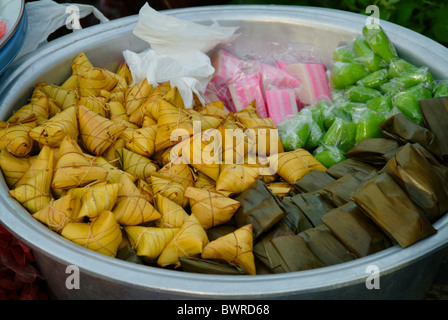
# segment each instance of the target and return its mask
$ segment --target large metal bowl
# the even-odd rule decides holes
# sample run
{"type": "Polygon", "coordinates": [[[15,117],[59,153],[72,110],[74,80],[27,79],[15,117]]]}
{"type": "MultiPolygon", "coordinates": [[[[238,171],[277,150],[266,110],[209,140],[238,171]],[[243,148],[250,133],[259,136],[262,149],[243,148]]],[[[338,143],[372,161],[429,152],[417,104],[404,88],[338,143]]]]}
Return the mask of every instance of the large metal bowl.
{"type": "MultiPolygon", "coordinates": [[[[8,196],[6,183],[0,180],[0,220],[14,234],[32,248],[39,266],[54,296],[60,299],[299,299],[422,299],[434,278],[447,249],[448,237],[448,215],[435,222],[437,233],[405,249],[395,246],[364,258],[341,264],[312,270],[280,274],[249,276],[224,276],[197,274],[156,268],[134,264],[105,256],[79,246],[52,232],[33,218],[15,201],[8,196]],[[73,271],[66,268],[71,265],[77,266],[81,272],[79,289],[67,289],[66,281],[73,271]],[[371,275],[370,265],[375,265],[379,273],[379,289],[368,289],[366,285],[371,275]]],[[[340,44],[351,40],[355,34],[359,34],[365,22],[366,16],[339,11],[306,7],[272,6],[215,6],[164,11],[166,14],[207,24],[215,20],[226,26],[240,26],[241,35],[229,50],[236,54],[245,53],[249,48],[255,52],[262,53],[267,43],[285,43],[292,41],[312,44],[320,53],[324,63],[331,68],[332,51],[340,44]]],[[[94,65],[114,69],[123,60],[122,51],[128,49],[138,52],[146,48],[146,44],[131,34],[138,17],[132,16],[77,31],[70,35],[53,41],[36,52],[22,58],[10,67],[0,80],[0,119],[5,119],[16,109],[26,102],[32,91],[34,84],[40,81],[60,82],[70,74],[70,62],[83,50],[94,65]]],[[[448,49],[417,33],[390,23],[382,22],[382,26],[395,44],[400,56],[415,64],[427,66],[437,79],[448,79],[448,49]]]]}

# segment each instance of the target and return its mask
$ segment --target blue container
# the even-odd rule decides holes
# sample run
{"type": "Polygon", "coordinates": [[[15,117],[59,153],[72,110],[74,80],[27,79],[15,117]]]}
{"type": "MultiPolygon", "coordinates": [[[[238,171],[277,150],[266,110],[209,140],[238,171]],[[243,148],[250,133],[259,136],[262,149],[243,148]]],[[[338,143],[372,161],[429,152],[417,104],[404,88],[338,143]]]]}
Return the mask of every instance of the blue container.
{"type": "Polygon", "coordinates": [[[25,40],[28,22],[27,16],[24,4],[23,0],[20,9],[19,19],[16,22],[9,35],[5,35],[7,38],[0,48],[0,75],[5,71],[7,67],[11,64],[16,57],[20,50],[25,40]]]}

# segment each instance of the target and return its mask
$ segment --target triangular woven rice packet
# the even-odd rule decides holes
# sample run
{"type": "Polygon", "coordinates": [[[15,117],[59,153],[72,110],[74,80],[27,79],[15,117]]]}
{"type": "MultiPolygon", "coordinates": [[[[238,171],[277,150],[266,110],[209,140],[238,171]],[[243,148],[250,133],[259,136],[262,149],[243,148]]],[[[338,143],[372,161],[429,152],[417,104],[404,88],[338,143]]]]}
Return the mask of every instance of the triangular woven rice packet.
{"type": "Polygon", "coordinates": [[[53,189],[68,189],[76,187],[84,186],[96,180],[104,180],[108,175],[108,170],[104,168],[101,164],[96,163],[91,159],[87,158],[77,143],[70,136],[66,136],[63,140],[59,149],[55,169],[53,180],[51,185],[53,189]]]}
{"type": "Polygon", "coordinates": [[[19,120],[16,122],[8,122],[0,121],[0,150],[6,149],[11,153],[16,156],[21,157],[27,156],[33,150],[34,143],[33,139],[29,136],[30,131],[36,126],[36,116],[33,114],[27,118],[23,120],[19,120]]]}
{"type": "Polygon", "coordinates": [[[126,128],[125,126],[110,120],[81,105],[78,108],[79,133],[84,147],[95,155],[100,155],[114,143],[126,128]]]}
{"type": "Polygon", "coordinates": [[[161,213],[161,218],[155,221],[156,226],[163,228],[180,228],[189,217],[189,214],[185,211],[183,207],[174,202],[160,194],[155,195],[155,206],[157,210],[161,213]]]}
{"type": "Polygon", "coordinates": [[[2,172],[9,189],[14,189],[18,181],[20,180],[31,165],[31,161],[29,157],[18,157],[14,155],[5,149],[0,151],[0,168],[2,172]]]}
{"type": "Polygon", "coordinates": [[[78,127],[78,122],[77,118],[76,107],[73,106],[66,109],[55,115],[46,121],[41,125],[36,127],[30,131],[29,136],[38,142],[42,145],[48,145],[54,147],[59,147],[64,137],[68,135],[72,138],[76,140],[79,134],[78,127]]]}
{"type": "Polygon", "coordinates": [[[125,148],[121,148],[115,151],[118,157],[120,166],[122,170],[128,173],[136,176],[141,179],[146,181],[150,176],[151,173],[155,172],[159,169],[158,165],[148,158],[138,153],[132,151],[125,148]]]}
{"type": "Polygon", "coordinates": [[[114,76],[114,74],[106,69],[97,68],[93,68],[87,69],[78,75],[79,90],[80,96],[102,96],[106,93],[103,92],[109,92],[115,87],[118,82],[118,78],[114,76]]]}
{"type": "Polygon", "coordinates": [[[159,256],[168,243],[172,240],[179,230],[179,228],[165,228],[155,227],[133,226],[125,226],[124,230],[130,242],[132,248],[136,251],[137,255],[145,258],[150,261],[155,261],[159,256]]]}
{"type": "Polygon", "coordinates": [[[119,193],[113,212],[118,222],[122,225],[137,225],[159,219],[161,215],[148,200],[144,194],[139,190],[132,180],[130,180],[127,176],[123,175],[120,180],[123,185],[119,193]]]}
{"type": "Polygon", "coordinates": [[[40,90],[56,103],[60,109],[62,111],[68,108],[77,106],[78,101],[78,92],[76,88],[70,89],[64,89],[60,87],[55,85],[50,85],[45,83],[41,83],[43,84],[39,86],[40,90]]]}
{"type": "Polygon", "coordinates": [[[100,181],[99,183],[94,183],[93,185],[80,188],[76,188],[68,190],[68,194],[73,194],[78,197],[81,201],[81,205],[78,214],[77,218],[81,218],[86,217],[92,218],[98,216],[101,212],[106,211],[111,211],[115,205],[119,193],[122,187],[122,183],[107,183],[107,181],[103,182],[100,181]]]}
{"type": "Polygon", "coordinates": [[[191,214],[186,222],[182,226],[174,237],[166,246],[160,255],[156,263],[162,267],[172,265],[179,268],[180,264],[179,257],[196,257],[200,256],[204,247],[209,241],[206,232],[197,219],[194,214],[191,214]]]}
{"type": "Polygon", "coordinates": [[[277,155],[271,156],[268,158],[272,166],[277,168],[277,172],[283,179],[291,184],[293,184],[299,180],[307,173],[312,170],[318,170],[326,172],[327,168],[320,163],[310,152],[304,149],[299,148],[299,149],[293,151],[280,153],[277,155]]]}
{"type": "Polygon", "coordinates": [[[52,199],[51,190],[51,182],[53,174],[53,170],[52,166],[49,166],[48,170],[43,170],[34,176],[29,179],[24,183],[20,186],[14,189],[9,191],[9,195],[14,198],[22,204],[26,209],[32,213],[34,213],[40,210],[49,205],[52,199]]]}
{"type": "Polygon", "coordinates": [[[158,127],[155,142],[155,152],[164,149],[173,145],[193,134],[193,123],[190,114],[184,109],[176,107],[162,99],[159,104],[157,122],[158,127]]]}
{"type": "Polygon", "coordinates": [[[216,191],[230,195],[235,195],[239,194],[250,187],[258,179],[260,175],[260,171],[258,167],[245,164],[223,164],[221,167],[221,171],[218,178],[216,182],[216,191]]]}
{"type": "Polygon", "coordinates": [[[122,132],[122,136],[125,140],[127,149],[133,151],[146,157],[150,157],[154,154],[155,148],[155,142],[157,131],[157,124],[152,126],[133,129],[134,128],[128,128],[122,132]]]}
{"type": "Polygon", "coordinates": [[[68,194],[58,199],[51,201],[49,205],[36,212],[32,216],[44,224],[50,229],[56,232],[60,233],[65,226],[69,222],[79,222],[82,220],[77,219],[78,213],[79,207],[80,209],[81,200],[72,194],[68,194]]]}
{"type": "Polygon", "coordinates": [[[43,96],[37,99],[31,100],[30,99],[29,103],[23,106],[16,111],[14,113],[7,121],[10,122],[15,122],[26,119],[31,115],[35,113],[37,125],[42,125],[49,118],[50,110],[50,104],[48,96],[43,96]]]}
{"type": "Polygon", "coordinates": [[[219,193],[192,187],[188,187],[185,192],[185,196],[189,199],[191,213],[195,215],[205,230],[225,223],[229,221],[240,206],[240,202],[219,193]]]}
{"type": "Polygon", "coordinates": [[[44,145],[37,156],[35,158],[28,169],[24,174],[20,180],[16,183],[16,187],[17,187],[25,183],[31,178],[38,174],[39,172],[49,170],[53,171],[54,163],[54,149],[48,146],[44,145]]]}
{"type": "Polygon", "coordinates": [[[208,243],[203,249],[201,256],[204,259],[221,259],[233,264],[241,265],[250,275],[255,275],[256,273],[253,250],[253,244],[252,225],[248,224],[230,233],[208,243]]]}
{"type": "Polygon", "coordinates": [[[108,256],[115,257],[119,247],[122,242],[122,231],[112,212],[108,211],[104,211],[97,217],[90,222],[86,223],[80,222],[68,222],[61,233],[62,236],[80,245],[89,249],[108,256]]]}

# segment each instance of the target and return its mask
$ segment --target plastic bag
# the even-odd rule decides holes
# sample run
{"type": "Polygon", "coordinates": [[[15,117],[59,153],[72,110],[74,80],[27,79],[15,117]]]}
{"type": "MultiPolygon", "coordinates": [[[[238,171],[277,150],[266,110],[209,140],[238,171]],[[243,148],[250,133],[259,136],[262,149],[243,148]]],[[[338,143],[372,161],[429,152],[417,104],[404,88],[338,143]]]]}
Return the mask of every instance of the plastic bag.
{"type": "Polygon", "coordinates": [[[71,3],[60,4],[50,0],[41,0],[26,3],[26,8],[28,23],[25,41],[17,57],[17,58],[34,51],[42,44],[45,44],[49,35],[65,25],[75,31],[81,28],[78,19],[93,14],[102,23],[109,21],[98,9],[90,5],[71,3]]]}
{"type": "Polygon", "coordinates": [[[135,35],[149,44],[150,48],[140,53],[135,53],[129,50],[123,52],[124,57],[131,71],[135,84],[146,78],[149,84],[156,85],[169,81],[172,87],[177,86],[187,108],[192,108],[194,100],[193,94],[197,95],[198,99],[203,103],[205,102],[203,95],[209,82],[213,76],[214,70],[209,57],[206,53],[215,48],[218,44],[231,42],[239,35],[235,34],[238,27],[221,27],[216,24],[208,26],[162,14],[153,9],[146,3],[139,12],[139,19],[134,31],[135,35]]]}

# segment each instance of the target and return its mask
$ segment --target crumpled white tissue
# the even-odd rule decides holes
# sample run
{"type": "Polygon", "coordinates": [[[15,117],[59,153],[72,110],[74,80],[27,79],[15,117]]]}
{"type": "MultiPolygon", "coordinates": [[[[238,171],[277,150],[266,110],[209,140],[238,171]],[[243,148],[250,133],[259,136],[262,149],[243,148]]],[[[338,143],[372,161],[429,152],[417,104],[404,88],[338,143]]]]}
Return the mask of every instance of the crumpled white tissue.
{"type": "Polygon", "coordinates": [[[210,59],[207,53],[219,44],[230,43],[239,35],[235,33],[239,27],[223,27],[215,23],[209,26],[163,14],[153,9],[147,3],[140,9],[138,22],[133,32],[136,36],[145,41],[151,46],[140,54],[127,50],[123,51],[124,58],[132,74],[135,84],[147,79],[148,83],[154,86],[169,81],[172,87],[177,87],[184,101],[184,105],[188,108],[192,107],[194,102],[193,93],[204,103],[203,94],[214,72],[210,59]]]}
{"type": "Polygon", "coordinates": [[[92,14],[102,23],[109,21],[98,9],[91,5],[72,3],[64,3],[60,4],[50,0],[38,0],[40,1],[27,2],[25,6],[26,14],[27,12],[28,23],[26,35],[24,43],[16,59],[24,55],[34,51],[42,44],[46,43],[49,35],[65,25],[72,26],[73,18],[83,18],[91,14],[92,14]]]}

